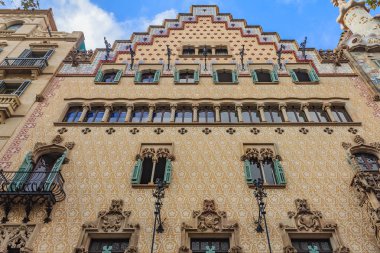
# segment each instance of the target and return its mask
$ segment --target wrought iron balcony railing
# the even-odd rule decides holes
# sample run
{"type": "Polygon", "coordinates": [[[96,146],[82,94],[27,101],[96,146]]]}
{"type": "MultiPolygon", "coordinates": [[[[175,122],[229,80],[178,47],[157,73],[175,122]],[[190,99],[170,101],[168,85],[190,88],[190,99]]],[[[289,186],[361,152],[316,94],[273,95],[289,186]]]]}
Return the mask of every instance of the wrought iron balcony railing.
{"type": "Polygon", "coordinates": [[[41,70],[48,66],[48,63],[46,58],[6,58],[1,62],[0,66],[0,70],[2,68],[37,68],[41,70]]]}
{"type": "Polygon", "coordinates": [[[20,204],[25,206],[26,215],[23,221],[25,223],[29,221],[29,215],[34,206],[38,205],[45,204],[47,215],[44,222],[49,222],[52,209],[52,206],[57,202],[64,200],[66,195],[63,188],[64,184],[64,180],[60,172],[40,172],[36,171],[30,172],[18,172],[0,171],[0,202],[3,206],[5,215],[2,220],[2,224],[8,222],[8,217],[13,205],[20,204]]]}

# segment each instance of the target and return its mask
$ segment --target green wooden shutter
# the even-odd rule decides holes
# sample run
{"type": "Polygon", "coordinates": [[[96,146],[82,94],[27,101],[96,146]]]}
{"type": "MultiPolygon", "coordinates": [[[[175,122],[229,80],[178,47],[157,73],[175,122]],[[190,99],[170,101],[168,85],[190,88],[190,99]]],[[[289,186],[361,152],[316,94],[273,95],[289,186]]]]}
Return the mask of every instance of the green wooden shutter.
{"type": "Polygon", "coordinates": [[[215,253],[215,246],[210,246],[212,247],[206,246],[206,252],[204,253],[215,253]]]}
{"type": "Polygon", "coordinates": [[[120,80],[123,72],[122,70],[119,70],[116,75],[113,82],[115,83],[119,83],[120,80]]]}
{"type": "Polygon", "coordinates": [[[238,74],[236,70],[235,70],[233,71],[232,72],[232,82],[234,83],[238,83],[238,74]]]}
{"type": "Polygon", "coordinates": [[[313,69],[311,69],[308,74],[309,74],[310,80],[313,82],[319,82],[319,78],[315,70],[313,69]]]}
{"type": "Polygon", "coordinates": [[[252,77],[254,83],[257,83],[259,81],[258,78],[257,74],[255,70],[254,69],[251,73],[252,77]]]}
{"type": "Polygon", "coordinates": [[[132,184],[139,184],[141,179],[142,171],[142,162],[144,162],[140,159],[138,159],[135,164],[134,167],[132,177],[132,184]]]}
{"type": "Polygon", "coordinates": [[[25,49],[19,56],[18,58],[28,58],[32,53],[33,52],[29,49],[25,49]]]}
{"type": "Polygon", "coordinates": [[[52,49],[50,50],[48,50],[45,54],[43,58],[48,59],[49,59],[54,52],[54,50],[52,49]]]}
{"type": "Polygon", "coordinates": [[[249,184],[253,184],[254,182],[252,175],[251,166],[250,162],[247,158],[245,161],[244,159],[244,169],[246,181],[249,184]]]}
{"type": "Polygon", "coordinates": [[[284,171],[282,166],[279,160],[277,158],[274,162],[274,167],[275,173],[277,184],[286,184],[286,181],[284,171]]]}
{"type": "Polygon", "coordinates": [[[9,186],[8,191],[16,191],[20,190],[29,177],[30,173],[31,172],[33,168],[32,159],[32,154],[30,151],[25,157],[23,162],[19,169],[12,180],[9,186]]]}
{"type": "Polygon", "coordinates": [[[142,74],[142,72],[140,71],[136,71],[135,76],[135,77],[134,81],[137,82],[141,82],[142,74]]]}
{"type": "Polygon", "coordinates": [[[95,78],[95,82],[102,82],[103,80],[102,81],[103,77],[103,73],[101,69],[99,69],[97,74],[95,78]]]}
{"type": "Polygon", "coordinates": [[[17,89],[17,90],[12,93],[13,94],[19,96],[21,96],[26,89],[30,84],[32,82],[29,80],[27,80],[23,82],[17,89]]]}
{"type": "Polygon", "coordinates": [[[177,71],[174,71],[174,82],[178,83],[179,81],[180,83],[180,75],[179,71],[175,70],[177,71]]]}
{"type": "Polygon", "coordinates": [[[56,178],[66,157],[67,153],[66,150],[62,155],[62,156],[57,159],[45,182],[44,186],[44,190],[46,191],[50,191],[52,189],[50,189],[56,178]]]}
{"type": "Polygon", "coordinates": [[[0,94],[1,94],[5,93],[6,85],[4,81],[2,79],[0,82],[0,94]]]}
{"type": "Polygon", "coordinates": [[[319,250],[317,246],[313,246],[309,245],[308,247],[309,251],[309,253],[319,253],[319,250]]]}
{"type": "Polygon", "coordinates": [[[165,170],[164,181],[165,182],[168,184],[172,183],[171,182],[172,168],[172,164],[170,159],[167,159],[166,162],[165,170]]]}
{"type": "Polygon", "coordinates": [[[219,82],[218,78],[218,74],[217,71],[213,71],[213,79],[214,83],[218,83],[219,82]]]}
{"type": "Polygon", "coordinates": [[[272,82],[278,82],[279,81],[278,74],[276,70],[274,70],[270,72],[272,82]]]}
{"type": "Polygon", "coordinates": [[[154,78],[153,82],[157,83],[156,82],[158,83],[160,79],[161,71],[160,70],[156,70],[154,77],[154,78]]]}
{"type": "Polygon", "coordinates": [[[292,78],[293,82],[299,82],[298,78],[294,70],[290,70],[289,73],[290,71],[290,75],[292,78]]]}
{"type": "Polygon", "coordinates": [[[199,82],[199,72],[197,69],[194,73],[194,82],[199,82]]]}
{"type": "Polygon", "coordinates": [[[113,249],[112,245],[110,246],[103,246],[102,253],[112,253],[112,249],[113,249]]]}

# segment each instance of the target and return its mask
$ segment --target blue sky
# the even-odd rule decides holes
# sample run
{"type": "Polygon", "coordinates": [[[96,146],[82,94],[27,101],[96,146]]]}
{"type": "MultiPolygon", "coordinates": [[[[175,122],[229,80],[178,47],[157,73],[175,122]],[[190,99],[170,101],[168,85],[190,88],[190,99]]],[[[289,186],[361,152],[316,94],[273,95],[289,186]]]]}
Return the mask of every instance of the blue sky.
{"type": "MultiPolygon", "coordinates": [[[[82,30],[85,34],[87,48],[104,47],[102,39],[104,35],[112,42],[116,39],[129,39],[132,32],[139,32],[146,31],[148,24],[161,24],[164,18],[174,18],[177,13],[189,12],[191,4],[215,4],[219,6],[221,12],[228,12],[238,19],[246,19],[249,25],[261,25],[266,32],[278,32],[283,39],[294,39],[300,42],[307,36],[308,40],[308,47],[314,47],[318,49],[333,49],[337,45],[341,32],[340,26],[335,22],[338,15],[338,8],[334,8],[329,0],[202,0],[147,0],[141,1],[119,0],[40,0],[41,8],[52,8],[58,25],[58,29],[70,32],[74,30],[82,30]]],[[[12,0],[6,0],[12,5],[12,0]]],[[[17,5],[17,0],[13,0],[17,5]]]]}

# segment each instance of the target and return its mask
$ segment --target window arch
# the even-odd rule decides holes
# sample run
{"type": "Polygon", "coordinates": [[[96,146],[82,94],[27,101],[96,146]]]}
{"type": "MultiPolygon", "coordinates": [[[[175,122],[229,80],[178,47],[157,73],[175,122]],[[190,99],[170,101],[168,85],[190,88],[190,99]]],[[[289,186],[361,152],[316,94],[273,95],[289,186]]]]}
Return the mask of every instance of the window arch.
{"type": "Polygon", "coordinates": [[[354,153],[353,155],[359,167],[362,171],[375,171],[373,172],[379,171],[380,168],[379,159],[376,155],[364,152],[357,152],[359,153],[354,153]]]}
{"type": "Polygon", "coordinates": [[[169,148],[146,148],[142,150],[141,155],[139,155],[134,168],[132,178],[132,184],[150,185],[154,184],[159,180],[169,183],[171,182],[171,176],[172,166],[171,162],[175,159],[170,153],[169,148]]]}
{"type": "Polygon", "coordinates": [[[23,26],[23,23],[22,22],[18,22],[13,24],[12,24],[6,27],[6,30],[9,31],[16,31],[23,26]]]}

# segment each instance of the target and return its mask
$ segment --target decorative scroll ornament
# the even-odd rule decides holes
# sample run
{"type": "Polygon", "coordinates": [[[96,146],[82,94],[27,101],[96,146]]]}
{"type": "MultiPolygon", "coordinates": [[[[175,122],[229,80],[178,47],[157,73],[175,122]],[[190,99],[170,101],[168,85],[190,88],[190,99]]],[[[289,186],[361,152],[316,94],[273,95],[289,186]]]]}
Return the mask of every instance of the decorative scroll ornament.
{"type": "Polygon", "coordinates": [[[256,148],[247,148],[244,155],[241,158],[242,161],[247,160],[258,160],[271,159],[275,159],[275,153],[273,149],[269,148],[261,148],[260,150],[256,148]]]}
{"type": "Polygon", "coordinates": [[[231,247],[228,252],[235,253],[241,253],[242,248],[238,244],[239,239],[238,232],[239,227],[238,223],[234,222],[227,222],[227,216],[226,212],[217,210],[214,200],[204,200],[203,205],[203,210],[193,211],[192,220],[187,223],[183,222],[181,226],[182,236],[181,245],[182,245],[179,249],[179,253],[183,253],[190,252],[190,239],[192,233],[196,233],[200,236],[202,235],[200,233],[209,235],[213,234],[217,235],[219,233],[225,234],[229,234],[231,239],[230,242],[231,247]]]}
{"type": "Polygon", "coordinates": [[[110,235],[117,236],[119,232],[121,235],[130,234],[129,241],[129,246],[125,253],[137,253],[137,245],[139,228],[140,228],[138,224],[134,225],[128,223],[129,218],[132,212],[128,211],[123,211],[123,200],[112,200],[111,204],[108,211],[101,211],[98,213],[98,217],[96,221],[85,222],[82,226],[82,231],[79,243],[75,249],[74,253],[85,253],[88,246],[91,240],[92,236],[98,238],[103,236],[107,236],[108,232],[110,235]]]}
{"type": "Polygon", "coordinates": [[[279,224],[281,231],[281,236],[283,240],[284,244],[283,251],[285,253],[297,253],[296,249],[292,245],[290,234],[293,236],[302,236],[306,238],[318,238],[319,235],[330,235],[330,239],[334,247],[334,253],[349,253],[350,249],[344,246],[339,234],[337,224],[331,220],[327,220],[323,219],[321,212],[317,211],[312,211],[306,199],[296,199],[295,202],[296,208],[296,212],[291,211],[287,213],[289,219],[284,221],[279,224]]]}

